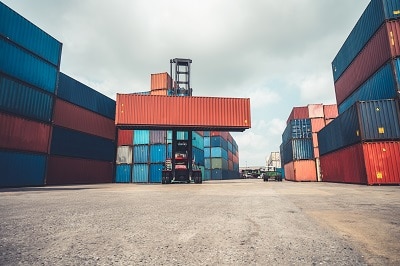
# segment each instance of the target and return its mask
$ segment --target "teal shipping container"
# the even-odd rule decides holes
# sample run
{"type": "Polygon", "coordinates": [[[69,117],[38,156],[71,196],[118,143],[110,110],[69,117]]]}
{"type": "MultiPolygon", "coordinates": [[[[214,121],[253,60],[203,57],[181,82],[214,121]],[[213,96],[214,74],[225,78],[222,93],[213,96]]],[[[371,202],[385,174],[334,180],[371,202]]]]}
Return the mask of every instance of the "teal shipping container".
{"type": "Polygon", "coordinates": [[[133,165],[132,174],[132,182],[135,183],[148,183],[149,169],[149,168],[148,164],[135,164],[133,165]]]}
{"type": "Polygon", "coordinates": [[[148,130],[134,130],[133,144],[135,145],[148,144],[150,143],[150,131],[148,130]]]}
{"type": "Polygon", "coordinates": [[[150,164],[149,173],[149,182],[152,183],[161,183],[162,173],[163,168],[163,164],[150,164]]]}
{"type": "Polygon", "coordinates": [[[166,158],[166,145],[164,144],[153,144],[155,145],[150,145],[150,163],[161,163],[165,162],[166,158]]]}
{"type": "Polygon", "coordinates": [[[133,160],[134,164],[139,163],[148,163],[149,161],[149,146],[147,145],[136,145],[134,146],[133,147],[133,160]]]}
{"type": "Polygon", "coordinates": [[[131,172],[132,166],[130,165],[117,165],[116,168],[116,173],[115,182],[118,183],[130,183],[131,181],[131,172]]]}

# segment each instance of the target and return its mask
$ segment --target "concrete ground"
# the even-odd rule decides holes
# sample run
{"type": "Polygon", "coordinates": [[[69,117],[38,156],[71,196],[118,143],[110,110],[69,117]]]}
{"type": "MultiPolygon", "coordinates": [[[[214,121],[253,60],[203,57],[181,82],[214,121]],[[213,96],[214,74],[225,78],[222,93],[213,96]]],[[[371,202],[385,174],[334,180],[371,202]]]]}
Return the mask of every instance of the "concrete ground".
{"type": "Polygon", "coordinates": [[[208,181],[201,184],[142,185],[138,184],[110,184],[9,189],[0,189],[0,265],[400,265],[400,186],[367,186],[327,183],[265,182],[259,179],[243,179],[228,181],[208,181]]]}

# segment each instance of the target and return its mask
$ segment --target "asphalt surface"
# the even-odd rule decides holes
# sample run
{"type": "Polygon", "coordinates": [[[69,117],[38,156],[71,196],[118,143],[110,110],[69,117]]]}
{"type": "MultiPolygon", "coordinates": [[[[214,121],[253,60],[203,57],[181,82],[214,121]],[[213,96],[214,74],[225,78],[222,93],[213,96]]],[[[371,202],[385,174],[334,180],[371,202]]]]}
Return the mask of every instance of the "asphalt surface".
{"type": "Polygon", "coordinates": [[[201,184],[142,185],[136,184],[110,184],[12,189],[0,189],[0,265],[400,265],[400,186],[366,186],[326,183],[264,182],[258,178],[227,181],[208,181],[201,184]]]}

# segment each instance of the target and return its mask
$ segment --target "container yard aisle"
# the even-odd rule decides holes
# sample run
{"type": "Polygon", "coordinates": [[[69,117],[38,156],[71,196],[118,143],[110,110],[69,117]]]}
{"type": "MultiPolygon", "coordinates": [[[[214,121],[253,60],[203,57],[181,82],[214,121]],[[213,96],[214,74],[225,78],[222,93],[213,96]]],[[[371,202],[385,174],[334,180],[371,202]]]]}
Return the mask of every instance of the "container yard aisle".
{"type": "Polygon", "coordinates": [[[371,264],[398,265],[400,261],[400,237],[398,229],[400,217],[400,195],[398,186],[376,187],[328,183],[264,182],[260,179],[209,181],[199,185],[168,185],[112,184],[10,189],[0,189],[0,265],[7,265],[187,265],[316,265],[320,264],[335,265],[356,265],[371,264]]]}

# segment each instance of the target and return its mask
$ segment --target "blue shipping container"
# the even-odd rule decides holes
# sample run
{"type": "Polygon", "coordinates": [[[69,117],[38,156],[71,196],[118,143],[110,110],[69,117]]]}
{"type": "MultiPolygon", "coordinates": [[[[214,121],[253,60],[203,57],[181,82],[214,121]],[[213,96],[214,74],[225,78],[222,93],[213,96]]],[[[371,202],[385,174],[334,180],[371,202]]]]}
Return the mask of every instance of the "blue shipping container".
{"type": "Polygon", "coordinates": [[[293,139],[308,138],[312,138],[311,119],[292,119],[287,125],[282,135],[282,141],[285,145],[289,140],[293,139]]]}
{"type": "Polygon", "coordinates": [[[212,170],[211,171],[211,180],[222,180],[223,178],[223,170],[219,169],[214,169],[212,170]]]}
{"type": "Polygon", "coordinates": [[[208,157],[206,158],[211,157],[211,148],[204,148],[204,157],[208,157]]]}
{"type": "Polygon", "coordinates": [[[162,176],[163,164],[151,164],[150,166],[149,177],[150,183],[161,183],[162,176]]]}
{"type": "Polygon", "coordinates": [[[210,133],[212,132],[209,131],[204,131],[203,134],[204,137],[210,137],[210,133]]]}
{"type": "Polygon", "coordinates": [[[149,161],[149,146],[147,145],[137,145],[133,146],[133,159],[134,163],[148,163],[149,161]]]}
{"type": "Polygon", "coordinates": [[[205,169],[204,172],[203,180],[211,180],[211,170],[209,170],[205,169]]]}
{"type": "Polygon", "coordinates": [[[131,165],[117,165],[116,168],[116,173],[115,182],[118,183],[130,183],[131,181],[131,165]]]}
{"type": "Polygon", "coordinates": [[[56,67],[47,62],[40,59],[26,51],[21,49],[10,42],[0,37],[0,71],[8,75],[16,78],[43,90],[53,93],[55,92],[58,71],[56,67]]]}
{"type": "Polygon", "coordinates": [[[204,147],[211,147],[211,137],[204,137],[204,147]]]}
{"type": "Polygon", "coordinates": [[[133,165],[132,178],[132,182],[135,183],[148,183],[149,168],[148,164],[135,164],[133,165]]]}
{"type": "Polygon", "coordinates": [[[284,145],[283,152],[284,156],[284,164],[286,164],[292,161],[298,160],[302,160],[313,159],[314,157],[312,139],[293,139],[288,142],[288,143],[284,145]]]}
{"type": "Polygon", "coordinates": [[[20,153],[4,151],[0,151],[0,187],[9,187],[32,186],[40,186],[44,185],[46,165],[46,156],[42,155],[20,153]]]}
{"type": "Polygon", "coordinates": [[[0,109],[4,111],[31,118],[46,122],[50,122],[52,117],[53,107],[53,96],[44,92],[39,91],[12,80],[0,74],[0,109]]]}
{"type": "Polygon", "coordinates": [[[200,165],[203,166],[204,164],[204,151],[200,149],[193,147],[192,152],[192,157],[196,164],[196,165],[200,165]]]}
{"type": "Polygon", "coordinates": [[[115,118],[116,102],[110,98],[93,89],[70,77],[65,74],[60,72],[59,76],[59,80],[57,92],[58,97],[72,103],[114,120],[115,118]]]}
{"type": "Polygon", "coordinates": [[[148,130],[134,130],[133,144],[135,145],[148,144],[150,143],[150,131],[148,130]]]}
{"type": "MultiPolygon", "coordinates": [[[[339,117],[335,119],[323,128],[317,133],[318,139],[319,151],[320,155],[323,155],[336,150],[342,147],[344,147],[343,137],[342,133],[340,115],[339,117]]],[[[286,159],[283,158],[285,157],[280,157],[283,162],[286,162],[286,159]]],[[[283,155],[284,156],[283,152],[281,150],[281,156],[283,155]]]]}
{"type": "Polygon", "coordinates": [[[54,125],[53,129],[50,153],[53,155],[58,155],[70,157],[90,159],[104,161],[115,162],[116,153],[116,147],[114,141],[102,138],[84,133],[60,127],[54,125]]]}
{"type": "Polygon", "coordinates": [[[220,136],[214,136],[212,137],[211,138],[211,147],[221,147],[226,150],[228,150],[228,141],[224,139],[220,136]]]}
{"type": "Polygon", "coordinates": [[[14,11],[1,2],[0,3],[0,35],[5,37],[37,55],[48,61],[56,66],[60,66],[60,61],[62,45],[61,43],[14,11]]]}
{"type": "Polygon", "coordinates": [[[221,157],[227,160],[228,160],[228,151],[220,147],[212,147],[211,150],[211,157],[214,158],[221,157]]]}
{"type": "Polygon", "coordinates": [[[211,169],[211,158],[206,158],[205,157],[204,162],[205,169],[211,169]]]}
{"type": "Polygon", "coordinates": [[[203,136],[202,136],[195,132],[191,133],[193,134],[192,136],[193,138],[192,143],[193,147],[199,148],[200,149],[204,149],[204,140],[203,136]]]}
{"type": "Polygon", "coordinates": [[[166,145],[164,144],[157,144],[153,145],[150,145],[150,163],[161,163],[165,162],[166,158],[166,145]]]}
{"type": "Polygon", "coordinates": [[[396,0],[372,0],[367,7],[345,41],[332,63],[332,68],[334,80],[336,82],[363,48],[386,19],[396,19],[400,18],[400,1],[396,0]]]}
{"type": "Polygon", "coordinates": [[[172,156],[172,144],[168,144],[167,147],[167,158],[170,158],[171,160],[172,156]]]}
{"type": "Polygon", "coordinates": [[[371,77],[361,86],[337,107],[340,115],[345,111],[357,101],[366,101],[386,99],[395,99],[398,95],[399,92],[395,78],[397,72],[397,79],[399,76],[399,70],[398,65],[400,60],[397,59],[388,63],[379,70],[371,77]],[[395,73],[392,68],[393,63],[396,71],[395,73]]]}

